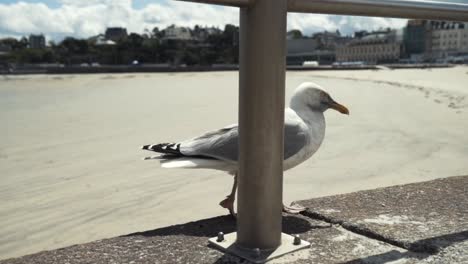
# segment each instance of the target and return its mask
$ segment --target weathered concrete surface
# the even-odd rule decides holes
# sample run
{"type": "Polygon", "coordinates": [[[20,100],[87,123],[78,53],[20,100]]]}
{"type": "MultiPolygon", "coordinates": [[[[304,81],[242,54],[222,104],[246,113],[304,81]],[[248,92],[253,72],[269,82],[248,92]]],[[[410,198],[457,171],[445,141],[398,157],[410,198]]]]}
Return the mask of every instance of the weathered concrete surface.
{"type": "Polygon", "coordinates": [[[413,253],[398,247],[351,232],[338,225],[334,225],[327,228],[311,229],[301,234],[301,238],[311,242],[311,249],[301,253],[303,255],[297,258],[291,257],[284,257],[272,262],[275,263],[298,263],[302,264],[311,263],[383,263],[396,260],[402,260],[402,263],[418,263],[419,260],[427,257],[427,254],[413,253]]]}
{"type": "MultiPolygon", "coordinates": [[[[235,222],[230,216],[223,216],[155,230],[118,237],[36,254],[0,262],[4,264],[23,263],[141,263],[248,263],[235,257],[228,255],[208,246],[207,239],[216,235],[218,231],[231,232],[235,231],[235,222]]],[[[338,263],[366,258],[373,260],[385,260],[397,258],[403,255],[415,259],[418,255],[410,253],[403,249],[382,242],[357,235],[338,226],[333,226],[322,221],[312,220],[303,216],[283,216],[283,231],[290,234],[300,234],[302,238],[313,243],[311,248],[274,261],[278,263],[324,263],[338,263]]]]}
{"type": "Polygon", "coordinates": [[[306,214],[311,217],[342,225],[349,230],[382,240],[410,250],[419,252],[436,253],[441,249],[454,243],[468,239],[468,176],[460,176],[441,179],[423,183],[417,183],[333,196],[301,201],[299,203],[310,208],[306,214]]]}
{"type": "MultiPolygon", "coordinates": [[[[468,176],[448,178],[429,182],[405,185],[302,201],[300,203],[314,209],[303,215],[295,216],[287,215],[283,216],[283,231],[290,234],[300,234],[301,238],[311,242],[311,248],[272,261],[271,263],[452,263],[468,263],[468,230],[467,215],[468,201],[467,196],[468,176]]],[[[0,261],[1,264],[34,263],[248,263],[235,257],[228,255],[208,246],[207,239],[214,236],[220,231],[227,233],[235,231],[235,222],[230,216],[222,216],[154,230],[43,252],[14,259],[0,261]]]]}

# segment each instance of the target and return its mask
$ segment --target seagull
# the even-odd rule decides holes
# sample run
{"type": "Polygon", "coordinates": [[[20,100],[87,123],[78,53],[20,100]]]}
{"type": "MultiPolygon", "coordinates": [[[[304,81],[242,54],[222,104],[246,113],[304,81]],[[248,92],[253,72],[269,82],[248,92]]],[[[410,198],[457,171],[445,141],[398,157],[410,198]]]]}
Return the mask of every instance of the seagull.
{"type": "MultiPolygon", "coordinates": [[[[176,143],[162,143],[142,146],[141,149],[161,153],[158,155],[144,158],[145,160],[158,159],[162,168],[195,168],[212,169],[224,171],[234,176],[234,181],[231,192],[219,205],[227,209],[235,217],[234,204],[237,186],[239,142],[238,125],[234,124],[214,131],[209,132],[197,137],[176,143]]],[[[333,100],[331,96],[318,85],[311,82],[305,82],[297,87],[291,99],[289,108],[285,108],[284,139],[284,156],[283,169],[288,170],[309,159],[319,148],[324,138],[326,128],[324,113],[327,109],[333,109],[343,114],[349,115],[349,109],[333,100]]],[[[302,212],[307,208],[296,206],[287,206],[283,204],[283,211],[295,214],[302,212]]]]}

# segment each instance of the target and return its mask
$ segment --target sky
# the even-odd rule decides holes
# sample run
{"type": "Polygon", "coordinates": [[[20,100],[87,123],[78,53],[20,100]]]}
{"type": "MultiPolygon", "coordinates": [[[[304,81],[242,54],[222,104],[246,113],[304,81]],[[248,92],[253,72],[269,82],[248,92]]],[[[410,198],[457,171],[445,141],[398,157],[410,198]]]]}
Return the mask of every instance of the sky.
{"type": "MultiPolygon", "coordinates": [[[[48,40],[59,41],[68,36],[79,38],[87,38],[104,32],[107,27],[126,27],[128,32],[143,33],[145,29],[151,30],[155,27],[164,28],[172,24],[183,26],[192,26],[197,25],[223,27],[228,23],[238,25],[239,21],[238,8],[226,7],[169,0],[0,0],[0,38],[28,36],[30,34],[44,34],[48,40]]],[[[288,13],[288,30],[298,29],[309,35],[315,32],[340,30],[340,32],[348,35],[358,30],[375,30],[381,28],[402,28],[407,22],[403,19],[309,14],[288,13]]],[[[454,2],[468,3],[468,0],[446,0],[454,2]]]]}

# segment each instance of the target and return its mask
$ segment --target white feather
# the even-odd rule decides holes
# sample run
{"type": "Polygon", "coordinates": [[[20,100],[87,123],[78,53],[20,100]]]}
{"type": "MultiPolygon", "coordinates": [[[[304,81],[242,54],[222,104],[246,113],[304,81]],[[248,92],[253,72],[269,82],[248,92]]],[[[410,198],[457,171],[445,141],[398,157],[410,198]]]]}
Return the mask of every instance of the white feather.
{"type": "Polygon", "coordinates": [[[213,159],[207,159],[185,158],[178,158],[180,159],[168,160],[161,160],[160,163],[162,168],[196,168],[215,169],[224,171],[228,171],[233,170],[230,168],[236,168],[236,164],[231,164],[224,161],[217,160],[213,159]]]}

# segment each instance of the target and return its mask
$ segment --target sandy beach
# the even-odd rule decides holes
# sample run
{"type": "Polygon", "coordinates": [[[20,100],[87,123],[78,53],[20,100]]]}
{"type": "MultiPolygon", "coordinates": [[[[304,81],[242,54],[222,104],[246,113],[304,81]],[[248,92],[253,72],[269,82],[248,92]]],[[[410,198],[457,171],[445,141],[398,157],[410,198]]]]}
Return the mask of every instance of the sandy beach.
{"type": "MultiPolygon", "coordinates": [[[[205,72],[201,73],[178,73],[0,76],[0,200],[0,259],[8,258],[124,234],[226,214],[218,204],[230,191],[233,178],[224,173],[208,170],[160,169],[157,161],[141,161],[148,154],[138,148],[143,144],[177,141],[237,122],[238,72],[205,72]]],[[[351,109],[348,117],[332,111],[326,112],[327,128],[324,144],[310,160],[285,173],[284,202],[393,185],[468,174],[468,66],[443,69],[336,71],[308,71],[288,72],[286,83],[288,99],[296,86],[305,81],[315,81],[331,94],[333,98],[351,109]]]]}

